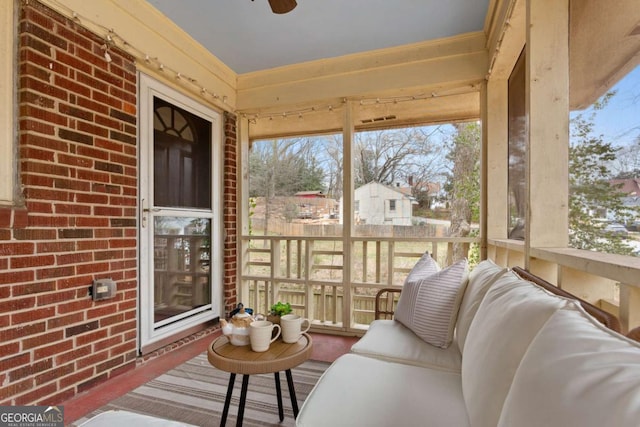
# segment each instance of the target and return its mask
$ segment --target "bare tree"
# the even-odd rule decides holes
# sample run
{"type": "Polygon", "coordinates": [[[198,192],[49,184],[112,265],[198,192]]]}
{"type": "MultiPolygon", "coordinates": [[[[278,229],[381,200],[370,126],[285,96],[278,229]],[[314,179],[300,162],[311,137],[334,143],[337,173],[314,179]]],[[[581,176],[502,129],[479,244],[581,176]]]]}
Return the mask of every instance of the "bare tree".
{"type": "Polygon", "coordinates": [[[371,182],[376,182],[389,185],[399,181],[406,183],[419,181],[427,183],[443,175],[444,169],[445,149],[434,140],[433,136],[441,131],[439,127],[415,127],[411,128],[366,132],[357,134],[354,153],[355,161],[355,185],[359,186],[371,182]]]}

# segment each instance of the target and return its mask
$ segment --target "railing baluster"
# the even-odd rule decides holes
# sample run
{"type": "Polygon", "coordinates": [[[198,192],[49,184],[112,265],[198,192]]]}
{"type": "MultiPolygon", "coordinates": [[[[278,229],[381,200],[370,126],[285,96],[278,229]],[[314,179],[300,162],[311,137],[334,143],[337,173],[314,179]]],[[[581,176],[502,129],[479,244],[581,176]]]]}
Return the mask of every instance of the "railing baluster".
{"type": "Polygon", "coordinates": [[[368,242],[363,240],[362,245],[362,278],[360,279],[363,283],[367,281],[368,273],[367,274],[368,266],[368,261],[367,263],[368,255],[368,242]]]}

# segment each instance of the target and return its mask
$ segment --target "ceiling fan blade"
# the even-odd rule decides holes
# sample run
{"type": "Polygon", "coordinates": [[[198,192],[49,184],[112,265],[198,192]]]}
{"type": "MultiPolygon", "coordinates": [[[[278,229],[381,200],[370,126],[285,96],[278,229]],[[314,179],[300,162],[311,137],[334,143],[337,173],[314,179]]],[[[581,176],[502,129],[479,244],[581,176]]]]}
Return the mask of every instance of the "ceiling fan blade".
{"type": "Polygon", "coordinates": [[[273,12],[277,14],[284,14],[289,12],[294,9],[297,5],[296,0],[269,0],[269,3],[273,12]]]}

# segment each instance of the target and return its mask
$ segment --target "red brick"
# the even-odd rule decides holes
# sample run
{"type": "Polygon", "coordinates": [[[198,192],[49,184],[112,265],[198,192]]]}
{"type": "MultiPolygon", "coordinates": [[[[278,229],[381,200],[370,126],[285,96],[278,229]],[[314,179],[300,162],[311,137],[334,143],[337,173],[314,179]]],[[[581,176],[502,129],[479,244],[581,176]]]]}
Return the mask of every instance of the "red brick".
{"type": "Polygon", "coordinates": [[[78,106],[86,108],[90,110],[104,115],[108,115],[109,111],[109,107],[106,105],[84,97],[79,96],[77,100],[77,104],[78,106]]]}
{"type": "Polygon", "coordinates": [[[24,116],[28,116],[36,119],[41,120],[63,126],[67,126],[68,122],[67,117],[56,112],[55,111],[39,108],[36,106],[27,104],[20,107],[20,114],[24,116]]]}
{"type": "Polygon", "coordinates": [[[60,163],[81,168],[93,168],[93,160],[88,158],[80,157],[71,155],[59,154],[58,159],[60,163]]]}
{"type": "Polygon", "coordinates": [[[83,36],[77,32],[59,24],[56,28],[56,34],[69,41],[76,45],[79,45],[86,49],[90,49],[93,43],[92,41],[83,36]]]}
{"type": "Polygon", "coordinates": [[[109,218],[102,218],[89,216],[87,217],[78,217],[76,220],[76,226],[81,227],[109,227],[109,218]]]}
{"type": "Polygon", "coordinates": [[[104,351],[96,352],[96,351],[84,358],[77,359],[76,364],[77,369],[82,369],[88,366],[93,366],[103,361],[107,360],[108,356],[108,351],[104,351]]]}
{"type": "MultiPolygon", "coordinates": [[[[4,355],[4,356],[12,354],[16,354],[20,351],[20,346],[18,342],[13,342],[11,343],[6,343],[0,344],[0,355],[4,355]]],[[[11,368],[12,367],[6,368],[8,367],[2,367],[2,362],[0,362],[0,370],[5,371],[11,368]]],[[[28,353],[27,355],[26,354],[28,360],[28,353]]]]}
{"type": "MultiPolygon", "coordinates": [[[[120,323],[124,321],[124,314],[122,313],[118,313],[111,316],[104,318],[100,319],[100,327],[104,327],[120,323]]],[[[113,304],[115,305],[111,305],[108,314],[115,312],[117,309],[117,305],[113,304]]],[[[94,317],[91,315],[89,315],[89,318],[94,317]]]]}
{"type": "MultiPolygon", "coordinates": [[[[74,371],[74,364],[70,363],[66,365],[62,365],[61,363],[56,361],[56,365],[57,367],[35,377],[36,385],[40,386],[47,383],[62,377],[72,374],[74,371]]],[[[52,391],[56,391],[55,389],[52,391]]]]}
{"type": "Polygon", "coordinates": [[[40,122],[27,118],[21,118],[19,127],[21,131],[28,131],[35,132],[48,135],[54,135],[55,131],[54,127],[48,124],[40,122]]]}
{"type": "Polygon", "coordinates": [[[65,316],[57,316],[47,321],[47,329],[55,329],[61,327],[67,326],[73,324],[78,323],[84,320],[84,314],[76,312],[65,316]]]}
{"type": "MultiPolygon", "coordinates": [[[[0,330],[0,342],[6,342],[32,335],[44,332],[46,330],[46,326],[44,322],[40,322],[38,323],[34,323],[9,329],[0,330]]],[[[1,368],[0,372],[2,372],[1,368]]]]}
{"type": "Polygon", "coordinates": [[[57,203],[53,205],[56,214],[61,215],[89,215],[91,212],[91,207],[87,206],[76,204],[57,203]]]}
{"type": "Polygon", "coordinates": [[[25,323],[33,323],[34,321],[52,317],[55,316],[55,307],[48,307],[44,308],[39,308],[36,310],[32,310],[24,312],[12,313],[11,316],[11,321],[12,325],[19,325],[25,323]]]}
{"type": "Polygon", "coordinates": [[[76,252],[74,253],[58,255],[56,257],[56,261],[57,265],[62,265],[82,263],[91,262],[93,259],[92,253],[88,252],[76,252]]]}
{"type": "MultiPolygon", "coordinates": [[[[81,371],[77,371],[73,374],[69,376],[63,378],[59,380],[60,388],[65,388],[79,383],[93,377],[94,375],[94,369],[92,365],[90,367],[81,371]]],[[[77,391],[80,392],[80,390],[77,391]]]]}
{"type": "Polygon", "coordinates": [[[57,241],[55,242],[41,242],[37,243],[37,252],[40,253],[65,252],[74,251],[76,248],[74,242],[63,242],[57,241]]]}
{"type": "Polygon", "coordinates": [[[55,86],[38,80],[32,77],[26,76],[20,78],[20,89],[27,89],[40,93],[44,95],[53,97],[64,101],[68,101],[68,94],[66,90],[58,88],[55,86]]]}
{"type": "Polygon", "coordinates": [[[106,339],[99,341],[93,343],[93,351],[98,351],[107,350],[123,342],[123,338],[121,334],[114,337],[110,337],[106,339]]]}
{"type": "Polygon", "coordinates": [[[10,381],[14,382],[33,375],[44,371],[53,367],[53,362],[51,358],[46,360],[39,360],[32,364],[18,368],[14,370],[9,372],[9,377],[10,381]]]}
{"type": "Polygon", "coordinates": [[[56,59],[70,68],[75,70],[79,70],[85,73],[90,74],[92,69],[92,66],[72,55],[60,51],[56,51],[56,59]]]}
{"type": "Polygon", "coordinates": [[[35,267],[53,265],[56,259],[52,256],[47,256],[39,255],[37,256],[29,256],[15,257],[11,259],[11,268],[14,269],[31,268],[35,267]]]}
{"type": "Polygon", "coordinates": [[[69,201],[73,199],[73,195],[67,191],[54,190],[43,188],[35,188],[31,187],[25,189],[26,196],[33,199],[44,200],[69,201]]]}
{"type": "Polygon", "coordinates": [[[93,240],[89,241],[78,241],[77,244],[77,249],[82,251],[86,250],[107,249],[109,245],[108,241],[106,240],[93,240]]]}
{"type": "Polygon", "coordinates": [[[19,382],[10,384],[5,387],[0,387],[0,399],[10,396],[15,396],[29,390],[32,390],[34,386],[34,380],[30,377],[19,382]]]}
{"type": "Polygon", "coordinates": [[[34,336],[30,338],[25,338],[22,342],[22,346],[23,350],[28,350],[37,347],[43,346],[49,344],[53,342],[61,342],[64,336],[63,331],[55,331],[40,335],[34,336]]]}
{"type": "Polygon", "coordinates": [[[110,353],[113,356],[121,354],[127,354],[131,352],[135,352],[137,347],[137,345],[136,341],[128,341],[119,346],[113,347],[111,348],[110,353]]]}
{"type": "Polygon", "coordinates": [[[28,297],[22,298],[13,298],[9,300],[0,301],[0,313],[9,313],[13,312],[27,309],[35,307],[36,298],[32,296],[28,297]]]}
{"type": "Polygon", "coordinates": [[[16,397],[15,402],[16,405],[26,405],[37,400],[45,397],[56,391],[56,384],[50,384],[38,387],[29,393],[24,394],[16,397]]]}
{"type": "MultiPolygon", "coordinates": [[[[76,336],[75,339],[76,346],[83,346],[87,344],[94,345],[98,342],[107,337],[107,333],[106,329],[99,329],[90,333],[89,333],[76,336]]],[[[117,338],[115,343],[119,343],[121,340],[117,338]]]]}
{"type": "Polygon", "coordinates": [[[135,330],[137,325],[136,326],[136,321],[130,321],[124,323],[113,326],[110,330],[110,333],[115,334],[125,332],[131,330],[135,330]]]}
{"type": "Polygon", "coordinates": [[[110,370],[123,363],[125,358],[121,355],[114,357],[111,359],[97,365],[96,366],[96,372],[99,373],[110,370]]]}
{"type": "Polygon", "coordinates": [[[81,191],[86,192],[90,190],[90,183],[83,181],[70,179],[54,178],[54,184],[55,188],[60,189],[67,189],[77,191],[81,191]]]}
{"type": "Polygon", "coordinates": [[[76,268],[78,274],[82,274],[97,273],[107,271],[109,271],[109,263],[93,263],[91,264],[78,265],[76,268]]]}
{"type": "MultiPolygon", "coordinates": [[[[0,360],[0,372],[7,372],[12,369],[20,366],[27,365],[31,361],[29,353],[23,353],[21,354],[17,354],[7,358],[0,360]]],[[[8,354],[7,352],[2,354],[8,354]]]]}
{"type": "Polygon", "coordinates": [[[73,300],[76,296],[75,290],[71,290],[67,291],[59,291],[47,294],[37,296],[37,306],[46,306],[58,303],[65,301],[73,300]]]}
{"type": "Polygon", "coordinates": [[[70,266],[60,267],[48,268],[42,269],[37,271],[37,276],[39,280],[46,279],[61,277],[74,275],[76,271],[74,267],[70,266]]]}
{"type": "MultiPolygon", "coordinates": [[[[21,161],[22,167],[22,172],[26,173],[30,172],[45,175],[54,175],[61,176],[65,177],[69,175],[69,168],[65,166],[49,163],[45,163],[50,161],[45,159],[40,163],[35,157],[28,160],[21,161]]],[[[29,190],[33,192],[33,188],[29,190]]]]}
{"type": "Polygon", "coordinates": [[[92,305],[92,301],[88,298],[86,300],[76,301],[66,303],[58,305],[58,314],[64,314],[71,313],[88,309],[92,305]]]}
{"type": "Polygon", "coordinates": [[[73,343],[70,339],[62,342],[56,342],[51,345],[35,349],[34,352],[34,360],[38,360],[45,359],[52,360],[50,357],[73,349],[73,343]]]}
{"type": "Polygon", "coordinates": [[[19,296],[26,295],[35,294],[54,291],[56,287],[54,282],[36,282],[22,285],[14,285],[12,288],[12,293],[14,297],[19,296]]]}
{"type": "Polygon", "coordinates": [[[31,242],[22,242],[18,243],[10,242],[0,242],[0,256],[11,256],[28,255],[34,253],[35,244],[31,242]]]}

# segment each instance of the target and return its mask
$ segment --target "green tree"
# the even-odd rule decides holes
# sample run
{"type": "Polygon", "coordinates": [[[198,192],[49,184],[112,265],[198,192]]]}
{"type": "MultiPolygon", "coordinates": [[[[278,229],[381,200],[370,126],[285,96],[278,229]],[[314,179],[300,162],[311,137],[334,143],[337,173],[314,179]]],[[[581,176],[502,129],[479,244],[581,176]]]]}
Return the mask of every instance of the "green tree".
{"type": "Polygon", "coordinates": [[[619,150],[610,143],[603,140],[603,135],[594,135],[594,119],[598,111],[605,107],[615,92],[609,92],[596,102],[590,112],[577,114],[571,120],[571,142],[569,152],[569,210],[570,246],[574,248],[620,254],[632,254],[633,250],[627,243],[623,236],[605,230],[607,223],[601,219],[605,217],[624,224],[632,213],[623,203],[624,193],[610,183],[612,176],[611,166],[616,159],[619,150]]]}
{"type": "MultiPolygon", "coordinates": [[[[447,157],[452,164],[452,168],[449,174],[446,187],[450,198],[451,214],[451,227],[450,232],[452,236],[464,237],[469,236],[471,229],[471,223],[479,221],[480,191],[480,162],[481,130],[479,122],[468,122],[454,125],[456,131],[449,143],[449,153],[447,157]]],[[[454,259],[459,259],[467,256],[463,251],[464,245],[454,245],[454,259]]]]}

